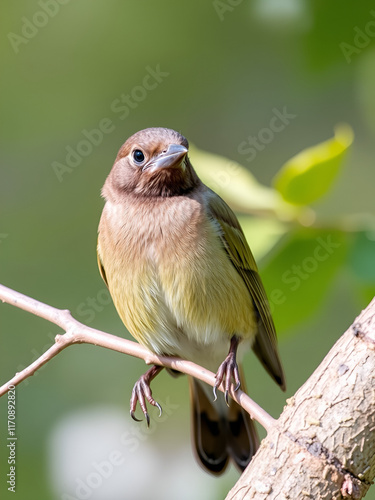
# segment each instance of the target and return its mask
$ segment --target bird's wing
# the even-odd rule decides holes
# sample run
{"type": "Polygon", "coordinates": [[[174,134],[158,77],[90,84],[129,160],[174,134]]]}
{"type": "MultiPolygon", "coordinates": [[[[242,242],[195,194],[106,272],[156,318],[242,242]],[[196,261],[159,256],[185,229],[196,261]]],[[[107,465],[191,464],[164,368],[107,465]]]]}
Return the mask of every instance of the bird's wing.
{"type": "Polygon", "coordinates": [[[232,263],[244,281],[249,291],[258,314],[258,331],[252,347],[254,351],[266,369],[284,391],[285,389],[285,378],[278,352],[275,328],[271,314],[268,300],[258,272],[257,266],[240,225],[234,213],[224,201],[213,191],[209,190],[209,202],[208,207],[209,215],[219,224],[221,231],[221,239],[224,247],[232,263]]]}
{"type": "Polygon", "coordinates": [[[99,248],[97,248],[97,260],[99,269],[101,276],[107,287],[108,287],[108,283],[105,271],[104,266],[99,253],[99,248]]]}

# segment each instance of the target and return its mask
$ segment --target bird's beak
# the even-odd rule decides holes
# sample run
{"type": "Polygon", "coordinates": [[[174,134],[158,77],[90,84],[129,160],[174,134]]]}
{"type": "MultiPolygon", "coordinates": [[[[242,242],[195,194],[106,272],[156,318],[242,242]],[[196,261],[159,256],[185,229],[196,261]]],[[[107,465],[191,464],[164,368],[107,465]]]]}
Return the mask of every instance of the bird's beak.
{"type": "Polygon", "coordinates": [[[143,170],[149,170],[152,172],[161,169],[172,167],[179,164],[182,159],[187,153],[188,149],[181,145],[177,144],[170,144],[165,152],[160,153],[156,158],[152,158],[143,168],[143,170]]]}

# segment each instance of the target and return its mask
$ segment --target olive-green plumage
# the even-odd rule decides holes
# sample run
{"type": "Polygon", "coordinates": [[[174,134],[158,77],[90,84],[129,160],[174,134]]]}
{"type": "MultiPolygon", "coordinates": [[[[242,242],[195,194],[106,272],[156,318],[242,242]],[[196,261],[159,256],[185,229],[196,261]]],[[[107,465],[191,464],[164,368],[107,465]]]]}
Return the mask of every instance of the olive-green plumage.
{"type": "MultiPolygon", "coordinates": [[[[238,339],[240,348],[251,346],[273,378],[284,388],[284,374],[278,356],[275,331],[265,292],[260,279],[255,261],[236,217],[224,201],[199,180],[187,156],[188,144],[185,138],[176,132],[168,129],[155,128],[141,131],[129,138],[120,150],[112,170],[105,183],[102,192],[106,201],[99,227],[98,260],[101,273],[108,287],[119,315],[130,332],[139,342],[158,354],[175,355],[196,362],[215,372],[227,355],[231,339],[238,339]]],[[[232,402],[229,410],[220,402],[213,404],[206,387],[195,381],[191,385],[195,442],[198,456],[205,467],[216,474],[223,471],[230,455],[242,470],[256,450],[257,440],[252,423],[237,404],[232,402]],[[234,421],[238,432],[244,435],[239,449],[239,435],[234,440],[234,421]]]]}

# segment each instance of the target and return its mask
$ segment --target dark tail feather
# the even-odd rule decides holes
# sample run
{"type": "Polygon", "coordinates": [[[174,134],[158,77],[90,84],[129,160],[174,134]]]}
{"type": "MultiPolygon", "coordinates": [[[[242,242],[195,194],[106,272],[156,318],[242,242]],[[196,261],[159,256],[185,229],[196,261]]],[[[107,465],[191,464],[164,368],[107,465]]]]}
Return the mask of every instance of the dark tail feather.
{"type": "Polygon", "coordinates": [[[254,423],[247,412],[234,401],[230,401],[229,418],[226,423],[229,431],[227,434],[228,440],[228,450],[232,459],[241,472],[246,468],[259,446],[259,438],[254,423]]]}
{"type": "Polygon", "coordinates": [[[231,457],[241,472],[246,468],[259,445],[259,441],[254,424],[247,413],[234,401],[230,399],[230,408],[226,406],[223,398],[215,402],[207,395],[202,383],[189,377],[192,411],[192,426],[193,444],[198,460],[205,469],[212,474],[219,475],[224,472],[231,457]]]}
{"type": "Polygon", "coordinates": [[[224,471],[228,463],[229,459],[226,443],[226,434],[223,422],[212,403],[206,395],[202,386],[196,379],[189,377],[192,413],[192,430],[193,446],[198,460],[205,469],[214,474],[219,475],[224,471]]]}

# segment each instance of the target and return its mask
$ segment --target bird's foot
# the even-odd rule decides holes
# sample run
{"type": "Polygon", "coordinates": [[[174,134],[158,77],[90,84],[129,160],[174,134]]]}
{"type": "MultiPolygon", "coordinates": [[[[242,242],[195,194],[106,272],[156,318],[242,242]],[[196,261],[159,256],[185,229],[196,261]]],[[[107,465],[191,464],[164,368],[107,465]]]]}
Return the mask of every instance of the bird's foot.
{"type": "Polygon", "coordinates": [[[135,412],[138,401],[146,419],[147,427],[149,427],[150,423],[150,418],[147,409],[146,400],[153,406],[157,407],[159,411],[159,418],[162,413],[162,408],[158,402],[153,399],[151,390],[150,385],[151,382],[162,369],[162,366],[154,366],[141,376],[135,384],[133,388],[130,403],[130,414],[134,421],[142,421],[135,416],[135,412]]]}
{"type": "Polygon", "coordinates": [[[225,391],[224,394],[226,404],[229,406],[229,402],[228,397],[232,379],[233,379],[236,385],[234,391],[238,390],[241,384],[240,379],[239,371],[236,359],[237,348],[239,342],[237,337],[233,336],[231,340],[230,350],[227,356],[224,361],[220,365],[215,377],[216,381],[213,389],[214,397],[215,402],[217,398],[217,389],[223,382],[225,391]]]}

